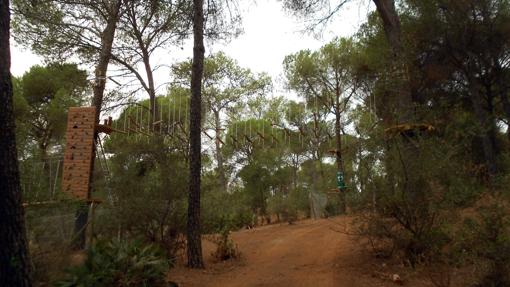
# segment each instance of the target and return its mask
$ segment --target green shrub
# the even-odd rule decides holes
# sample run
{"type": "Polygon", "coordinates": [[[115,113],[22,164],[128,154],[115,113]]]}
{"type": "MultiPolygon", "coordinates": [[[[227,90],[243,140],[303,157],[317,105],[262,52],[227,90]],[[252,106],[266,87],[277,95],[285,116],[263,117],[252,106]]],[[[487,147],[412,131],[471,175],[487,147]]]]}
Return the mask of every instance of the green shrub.
{"type": "Polygon", "coordinates": [[[230,232],[228,229],[224,229],[219,235],[215,236],[212,240],[217,246],[216,250],[213,252],[212,256],[219,261],[223,261],[231,259],[240,258],[240,253],[237,247],[233,241],[230,236],[230,232]]]}
{"type": "Polygon", "coordinates": [[[414,267],[418,264],[430,260],[438,255],[451,242],[450,226],[455,214],[453,211],[435,208],[440,203],[431,192],[418,201],[412,201],[409,196],[401,192],[392,194],[387,193],[379,197],[377,212],[366,212],[354,222],[358,229],[359,235],[366,238],[377,254],[385,257],[395,255],[399,257],[406,263],[414,267]]]}
{"type": "Polygon", "coordinates": [[[462,238],[461,247],[477,267],[481,274],[479,274],[482,278],[478,286],[488,286],[492,287],[501,286],[510,286],[510,223],[509,206],[505,204],[503,200],[496,200],[485,206],[480,207],[476,216],[466,219],[461,237],[462,238]]]}
{"type": "Polygon", "coordinates": [[[202,231],[206,234],[217,233],[221,233],[225,228],[229,230],[237,230],[247,226],[253,225],[253,213],[246,204],[244,194],[237,191],[231,193],[219,192],[217,190],[213,190],[204,194],[202,204],[202,215],[203,213],[202,231]]]}
{"type": "Polygon", "coordinates": [[[56,285],[61,287],[80,286],[86,287],[91,286],[99,287],[105,286],[162,286],[164,282],[164,276],[169,267],[168,261],[165,258],[165,253],[155,245],[148,245],[138,242],[110,241],[108,242],[100,242],[88,251],[87,258],[83,265],[72,268],[67,271],[68,277],[56,285]]]}
{"type": "Polygon", "coordinates": [[[279,222],[287,222],[290,224],[297,220],[300,208],[306,212],[308,209],[308,205],[302,208],[300,200],[301,200],[300,195],[298,190],[293,190],[286,194],[277,194],[273,196],[269,199],[268,208],[270,213],[276,215],[279,222]]]}

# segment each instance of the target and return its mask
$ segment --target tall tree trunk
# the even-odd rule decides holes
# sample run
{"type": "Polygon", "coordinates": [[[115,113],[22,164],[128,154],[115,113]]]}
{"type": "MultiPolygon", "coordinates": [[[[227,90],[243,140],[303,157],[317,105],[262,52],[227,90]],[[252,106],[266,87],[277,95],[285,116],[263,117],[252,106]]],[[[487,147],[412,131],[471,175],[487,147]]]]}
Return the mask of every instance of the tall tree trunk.
{"type": "MultiPolygon", "coordinates": [[[[345,176],[344,171],[343,161],[342,154],[341,128],[341,117],[339,99],[339,95],[337,95],[335,111],[335,134],[336,148],[335,153],[336,157],[337,173],[341,173],[343,177],[345,176]]],[[[341,208],[342,208],[341,212],[344,213],[346,212],[346,202],[345,189],[338,188],[338,192],[340,193],[341,201],[341,208]]]]}
{"type": "Polygon", "coordinates": [[[18,167],[15,134],[15,125],[13,109],[13,90],[10,71],[10,16],[8,0],[0,0],[0,256],[0,286],[15,287],[31,286],[28,250],[24,225],[24,212],[22,206],[20,180],[18,167]]]}
{"type": "Polygon", "coordinates": [[[203,0],[193,0],[193,27],[194,41],[192,71],[191,84],[190,121],[190,172],[188,206],[187,239],[187,244],[188,266],[192,268],[204,268],[203,262],[201,238],[200,212],[201,174],[201,84],[203,75],[204,57],[205,52],[203,34],[204,27],[203,0]]]}
{"type": "MultiPolygon", "coordinates": [[[[411,91],[406,74],[406,66],[403,57],[403,48],[401,38],[401,23],[395,5],[395,0],[372,0],[376,5],[378,13],[383,23],[385,34],[393,53],[393,68],[396,73],[397,79],[400,83],[398,90],[396,102],[396,113],[393,124],[412,124],[415,120],[414,109],[414,105],[411,91]]],[[[404,181],[403,186],[404,191],[408,194],[411,201],[416,203],[423,199],[425,183],[421,174],[422,172],[416,159],[420,157],[420,147],[412,142],[407,136],[402,133],[395,143],[394,148],[398,151],[399,161],[402,166],[403,178],[404,181]]]]}
{"type": "MultiPolygon", "coordinates": [[[[108,12],[109,18],[106,26],[101,35],[101,47],[98,62],[95,69],[95,80],[93,88],[93,93],[92,106],[96,107],[96,123],[98,123],[100,119],[100,113],[102,108],[106,81],[106,75],[111,56],[112,46],[119,17],[122,0],[112,1],[108,12]]],[[[89,207],[87,202],[79,205],[76,213],[74,230],[75,236],[74,248],[79,249],[84,249],[86,242],[86,228],[88,220],[88,215],[89,207]]],[[[94,147],[92,158],[92,168],[94,165],[96,151],[94,147]]],[[[89,186],[92,187],[93,176],[91,176],[89,186]]],[[[98,134],[95,135],[95,140],[97,140],[98,134]]],[[[91,193],[89,189],[89,198],[91,193]]]]}
{"type": "Polygon", "coordinates": [[[398,111],[397,121],[399,124],[408,123],[413,120],[413,102],[410,88],[407,85],[405,77],[405,67],[402,63],[403,50],[401,38],[401,25],[398,13],[397,13],[395,5],[395,0],[372,0],[376,5],[378,14],[382,20],[386,37],[389,44],[392,50],[393,56],[393,64],[396,71],[401,78],[402,86],[400,89],[397,101],[398,111]]]}
{"type": "Polygon", "coordinates": [[[221,150],[220,136],[221,132],[221,124],[219,111],[213,111],[214,112],[215,128],[216,133],[215,148],[216,158],[218,166],[218,178],[220,185],[222,188],[225,193],[227,190],[227,182],[225,173],[224,162],[223,156],[221,150]]]}
{"type": "Polygon", "coordinates": [[[398,58],[401,54],[402,50],[401,37],[401,28],[400,21],[395,5],[395,0],[373,0],[376,6],[379,15],[383,23],[385,34],[388,41],[392,49],[394,58],[398,58]]]}
{"type": "Polygon", "coordinates": [[[96,120],[98,123],[103,102],[103,98],[106,82],[106,73],[111,57],[111,53],[119,16],[122,0],[115,0],[117,1],[112,1],[109,13],[110,17],[106,26],[101,35],[101,48],[98,62],[95,69],[95,80],[93,90],[94,95],[93,96],[92,105],[96,107],[97,112],[96,116],[96,120]]]}
{"type": "Polygon", "coordinates": [[[470,97],[473,108],[476,116],[481,126],[480,136],[482,144],[483,151],[488,173],[492,177],[497,173],[496,154],[494,143],[490,136],[492,124],[490,118],[490,116],[484,107],[482,94],[481,95],[479,86],[476,83],[476,79],[469,77],[469,88],[471,96],[470,97]]]}
{"type": "Polygon", "coordinates": [[[297,189],[297,182],[299,166],[299,154],[296,154],[294,158],[293,156],[292,162],[293,160],[293,179],[292,177],[293,190],[296,191],[297,189]]]}
{"type": "MultiPolygon", "coordinates": [[[[149,112],[150,110],[150,119],[149,123],[151,131],[155,131],[159,129],[160,124],[155,124],[159,119],[158,108],[156,96],[155,85],[152,68],[150,62],[150,58],[149,54],[144,46],[141,47],[142,50],[144,67],[145,69],[148,82],[150,105],[149,112]]],[[[143,46],[143,43],[139,44],[143,46]]]]}
{"type": "Polygon", "coordinates": [[[309,195],[310,211],[310,215],[312,219],[319,219],[322,215],[320,209],[320,207],[317,201],[318,189],[318,176],[316,168],[316,164],[319,160],[320,159],[316,159],[312,160],[312,189],[309,195]]]}

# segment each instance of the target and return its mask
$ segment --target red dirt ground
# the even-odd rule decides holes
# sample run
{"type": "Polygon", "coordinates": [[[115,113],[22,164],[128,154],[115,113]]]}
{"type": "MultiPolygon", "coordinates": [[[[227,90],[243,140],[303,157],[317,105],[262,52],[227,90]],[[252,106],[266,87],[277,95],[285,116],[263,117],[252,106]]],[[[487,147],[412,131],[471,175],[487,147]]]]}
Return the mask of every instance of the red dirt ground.
{"type": "Polygon", "coordinates": [[[235,232],[231,235],[241,253],[241,259],[219,263],[215,263],[211,255],[215,245],[204,239],[204,255],[206,262],[206,270],[191,270],[179,265],[169,272],[168,278],[183,287],[244,286],[254,287],[271,286],[296,287],[300,286],[327,287],[331,286],[342,287],[371,286],[397,286],[401,284],[408,286],[433,286],[428,276],[397,265],[393,265],[376,258],[366,251],[366,246],[360,243],[358,239],[348,235],[345,231],[349,228],[352,218],[344,217],[337,217],[328,219],[300,221],[292,225],[285,224],[265,226],[249,230],[235,232]],[[404,282],[394,282],[392,278],[393,274],[398,274],[404,282]]]}

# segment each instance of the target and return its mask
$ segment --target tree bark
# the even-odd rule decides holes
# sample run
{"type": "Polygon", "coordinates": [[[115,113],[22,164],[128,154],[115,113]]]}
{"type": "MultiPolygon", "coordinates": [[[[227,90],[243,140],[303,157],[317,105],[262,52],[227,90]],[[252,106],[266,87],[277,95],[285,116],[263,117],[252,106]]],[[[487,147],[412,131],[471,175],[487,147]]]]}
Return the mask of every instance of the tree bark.
{"type": "MultiPolygon", "coordinates": [[[[95,69],[95,80],[93,88],[93,93],[92,106],[96,107],[96,117],[95,122],[99,123],[101,110],[103,105],[104,93],[106,82],[106,75],[109,63],[111,59],[111,53],[117,25],[119,17],[122,0],[111,1],[110,11],[108,11],[109,17],[107,24],[101,35],[101,47],[98,62],[95,69]]],[[[86,228],[88,220],[89,203],[83,203],[79,205],[76,213],[74,230],[75,236],[75,240],[73,243],[73,247],[77,249],[84,249],[86,244],[86,228]]],[[[92,158],[92,168],[94,165],[96,151],[94,147],[92,158]]],[[[91,175],[89,187],[92,187],[93,182],[93,178],[91,175]]],[[[91,194],[91,190],[89,190],[89,198],[91,194]]],[[[97,140],[97,135],[96,133],[95,140],[97,140]]]]}
{"type": "Polygon", "coordinates": [[[191,268],[204,268],[203,262],[201,238],[200,212],[201,174],[201,92],[205,51],[203,35],[204,25],[203,4],[203,0],[193,0],[193,29],[194,41],[192,71],[191,84],[190,119],[190,175],[189,186],[188,209],[187,236],[187,246],[188,266],[191,268]]]}
{"type": "Polygon", "coordinates": [[[393,56],[394,67],[401,77],[400,79],[403,83],[403,87],[400,89],[397,101],[398,111],[397,122],[400,124],[409,123],[413,117],[413,113],[412,109],[413,105],[412,95],[409,87],[405,86],[405,67],[400,64],[401,58],[403,55],[403,49],[401,39],[401,25],[398,13],[397,13],[395,5],[395,0],[372,0],[376,5],[378,14],[383,23],[385,34],[388,42],[392,50],[393,56]]]}
{"type": "Polygon", "coordinates": [[[402,49],[401,40],[401,29],[400,20],[395,7],[395,0],[373,0],[376,6],[378,14],[383,22],[384,30],[388,41],[392,49],[394,58],[398,58],[401,54],[402,49]]]}
{"type": "Polygon", "coordinates": [[[216,137],[215,146],[216,158],[218,166],[218,180],[220,185],[224,192],[228,191],[227,190],[227,181],[225,173],[224,162],[223,156],[221,152],[220,133],[221,135],[221,124],[219,111],[213,111],[214,115],[215,125],[216,137]]]}
{"type": "Polygon", "coordinates": [[[10,71],[10,16],[8,0],[0,0],[0,256],[0,286],[13,287],[20,287],[31,286],[30,269],[26,236],[24,225],[24,212],[22,207],[21,192],[15,136],[15,125],[13,109],[13,90],[10,71]]]}
{"type": "Polygon", "coordinates": [[[141,47],[143,55],[143,61],[146,74],[148,80],[149,94],[149,99],[150,106],[149,110],[151,114],[150,115],[150,123],[149,121],[151,131],[155,131],[159,128],[160,124],[154,124],[159,120],[158,115],[158,108],[156,96],[155,86],[152,68],[150,64],[150,57],[145,47],[143,46],[141,47]]]}
{"type": "Polygon", "coordinates": [[[488,173],[491,177],[497,174],[498,170],[496,162],[496,150],[494,145],[494,141],[492,140],[490,135],[492,123],[491,122],[489,113],[485,110],[483,102],[483,98],[480,92],[479,86],[476,83],[476,79],[469,77],[469,88],[471,96],[470,99],[476,116],[481,126],[480,136],[485,159],[488,173]]]}
{"type": "MultiPolygon", "coordinates": [[[[416,120],[414,110],[414,103],[411,90],[407,76],[407,68],[405,62],[401,37],[401,26],[400,19],[395,4],[395,0],[372,0],[376,5],[378,13],[383,23],[385,34],[393,53],[393,69],[396,73],[395,78],[400,82],[400,86],[398,90],[396,102],[396,115],[393,116],[393,124],[401,125],[404,124],[412,124],[416,120]]],[[[417,142],[413,143],[407,135],[401,133],[400,137],[394,140],[393,148],[398,156],[398,161],[402,168],[402,174],[400,175],[403,181],[402,187],[411,203],[422,208],[420,212],[427,213],[428,209],[427,205],[423,204],[426,186],[426,182],[423,177],[421,168],[417,160],[420,156],[421,150],[417,142]]],[[[392,188],[395,186],[393,182],[393,175],[389,174],[389,180],[392,188]]],[[[388,165],[389,171],[392,165],[388,165]]]]}
{"type": "Polygon", "coordinates": [[[93,96],[92,105],[97,108],[96,120],[98,123],[103,102],[103,98],[106,82],[106,73],[111,57],[111,53],[120,11],[122,1],[120,0],[112,2],[111,10],[109,13],[110,17],[106,26],[101,36],[101,48],[98,62],[95,69],[95,81],[93,89],[93,96]]]}
{"type": "Polygon", "coordinates": [[[309,195],[310,213],[311,218],[314,219],[320,219],[322,215],[319,210],[319,207],[317,202],[316,201],[317,196],[318,192],[318,181],[315,160],[312,160],[311,173],[312,171],[312,189],[309,195]]]}
{"type": "Polygon", "coordinates": [[[311,159],[311,166],[312,186],[309,194],[310,214],[311,219],[318,219],[322,217],[322,210],[319,209],[321,208],[316,200],[318,192],[318,176],[320,175],[323,181],[322,166],[321,168],[322,161],[322,157],[320,151],[320,139],[319,128],[318,117],[317,113],[313,113],[313,118],[314,122],[313,127],[313,132],[314,136],[311,140],[313,151],[311,159]],[[321,170],[319,175],[317,172],[317,165],[321,170]]]}
{"type": "MultiPolygon", "coordinates": [[[[342,173],[345,177],[344,168],[342,155],[341,128],[341,116],[339,98],[340,97],[339,92],[337,92],[335,112],[335,133],[336,149],[335,153],[336,157],[337,172],[342,173]]],[[[338,187],[338,191],[340,194],[342,213],[346,213],[347,208],[346,203],[346,199],[345,190],[338,187]]]]}

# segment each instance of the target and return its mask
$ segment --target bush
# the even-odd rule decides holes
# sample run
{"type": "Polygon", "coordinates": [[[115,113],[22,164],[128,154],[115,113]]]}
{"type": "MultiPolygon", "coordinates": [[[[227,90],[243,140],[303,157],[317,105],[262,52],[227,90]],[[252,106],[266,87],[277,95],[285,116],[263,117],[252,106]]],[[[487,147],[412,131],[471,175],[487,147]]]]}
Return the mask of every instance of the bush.
{"type": "Polygon", "coordinates": [[[461,234],[461,248],[473,262],[481,274],[479,274],[482,278],[478,286],[488,286],[492,287],[501,286],[510,286],[510,221],[509,206],[504,204],[504,200],[497,200],[491,199],[489,204],[479,207],[477,214],[465,220],[463,231],[461,234]]]}
{"type": "Polygon", "coordinates": [[[203,197],[202,206],[203,221],[202,222],[202,231],[207,234],[220,233],[226,228],[230,230],[237,230],[247,226],[251,226],[254,224],[253,219],[253,212],[250,210],[245,201],[245,195],[239,191],[235,191],[231,193],[222,192],[217,190],[206,190],[203,197]]]}
{"type": "Polygon", "coordinates": [[[219,235],[215,236],[212,240],[217,246],[216,250],[214,251],[212,255],[216,260],[221,261],[238,258],[240,257],[240,253],[237,247],[233,241],[230,237],[230,232],[228,229],[224,229],[219,235]]]}
{"type": "Polygon", "coordinates": [[[451,240],[450,227],[451,222],[454,217],[454,212],[446,210],[434,208],[436,202],[429,195],[414,206],[406,195],[397,193],[393,195],[387,195],[379,200],[378,212],[369,212],[355,221],[360,235],[368,239],[369,242],[377,253],[385,257],[393,255],[397,255],[401,257],[404,262],[408,263],[413,267],[417,264],[425,261],[429,261],[432,257],[436,257],[451,240]]]}
{"type": "Polygon", "coordinates": [[[142,239],[147,242],[156,243],[167,252],[168,257],[175,260],[183,249],[186,226],[187,186],[187,164],[181,153],[168,151],[173,144],[158,137],[145,138],[129,137],[116,134],[109,138],[105,145],[108,152],[114,154],[109,160],[109,166],[111,175],[108,185],[93,187],[100,194],[111,194],[114,201],[107,213],[97,213],[95,226],[96,232],[104,237],[132,239],[142,239]]]}
{"type": "Polygon", "coordinates": [[[62,287],[79,286],[94,286],[98,287],[107,286],[118,286],[122,287],[135,286],[163,286],[165,274],[170,266],[165,258],[165,253],[155,245],[147,245],[136,242],[111,241],[109,242],[100,242],[89,250],[85,261],[83,265],[72,268],[67,271],[68,277],[56,285],[62,287]]]}
{"type": "Polygon", "coordinates": [[[455,230],[458,225],[458,211],[473,203],[483,186],[476,181],[466,170],[466,161],[460,160],[463,151],[460,147],[443,142],[440,137],[429,135],[413,137],[413,144],[420,149],[418,153],[413,149],[407,149],[408,145],[402,137],[391,139],[388,143],[388,148],[385,160],[385,173],[368,183],[371,194],[365,197],[365,216],[358,224],[361,235],[366,236],[377,250],[384,255],[400,255],[403,261],[414,267],[418,264],[438,260],[443,260],[443,255],[457,238],[455,230]]]}
{"type": "MultiPolygon", "coordinates": [[[[287,222],[290,224],[297,220],[299,211],[301,207],[300,196],[300,191],[296,190],[292,190],[287,194],[277,194],[271,197],[269,201],[268,206],[270,213],[275,214],[279,222],[287,222]]],[[[308,204],[302,209],[308,210],[308,204]]]]}

